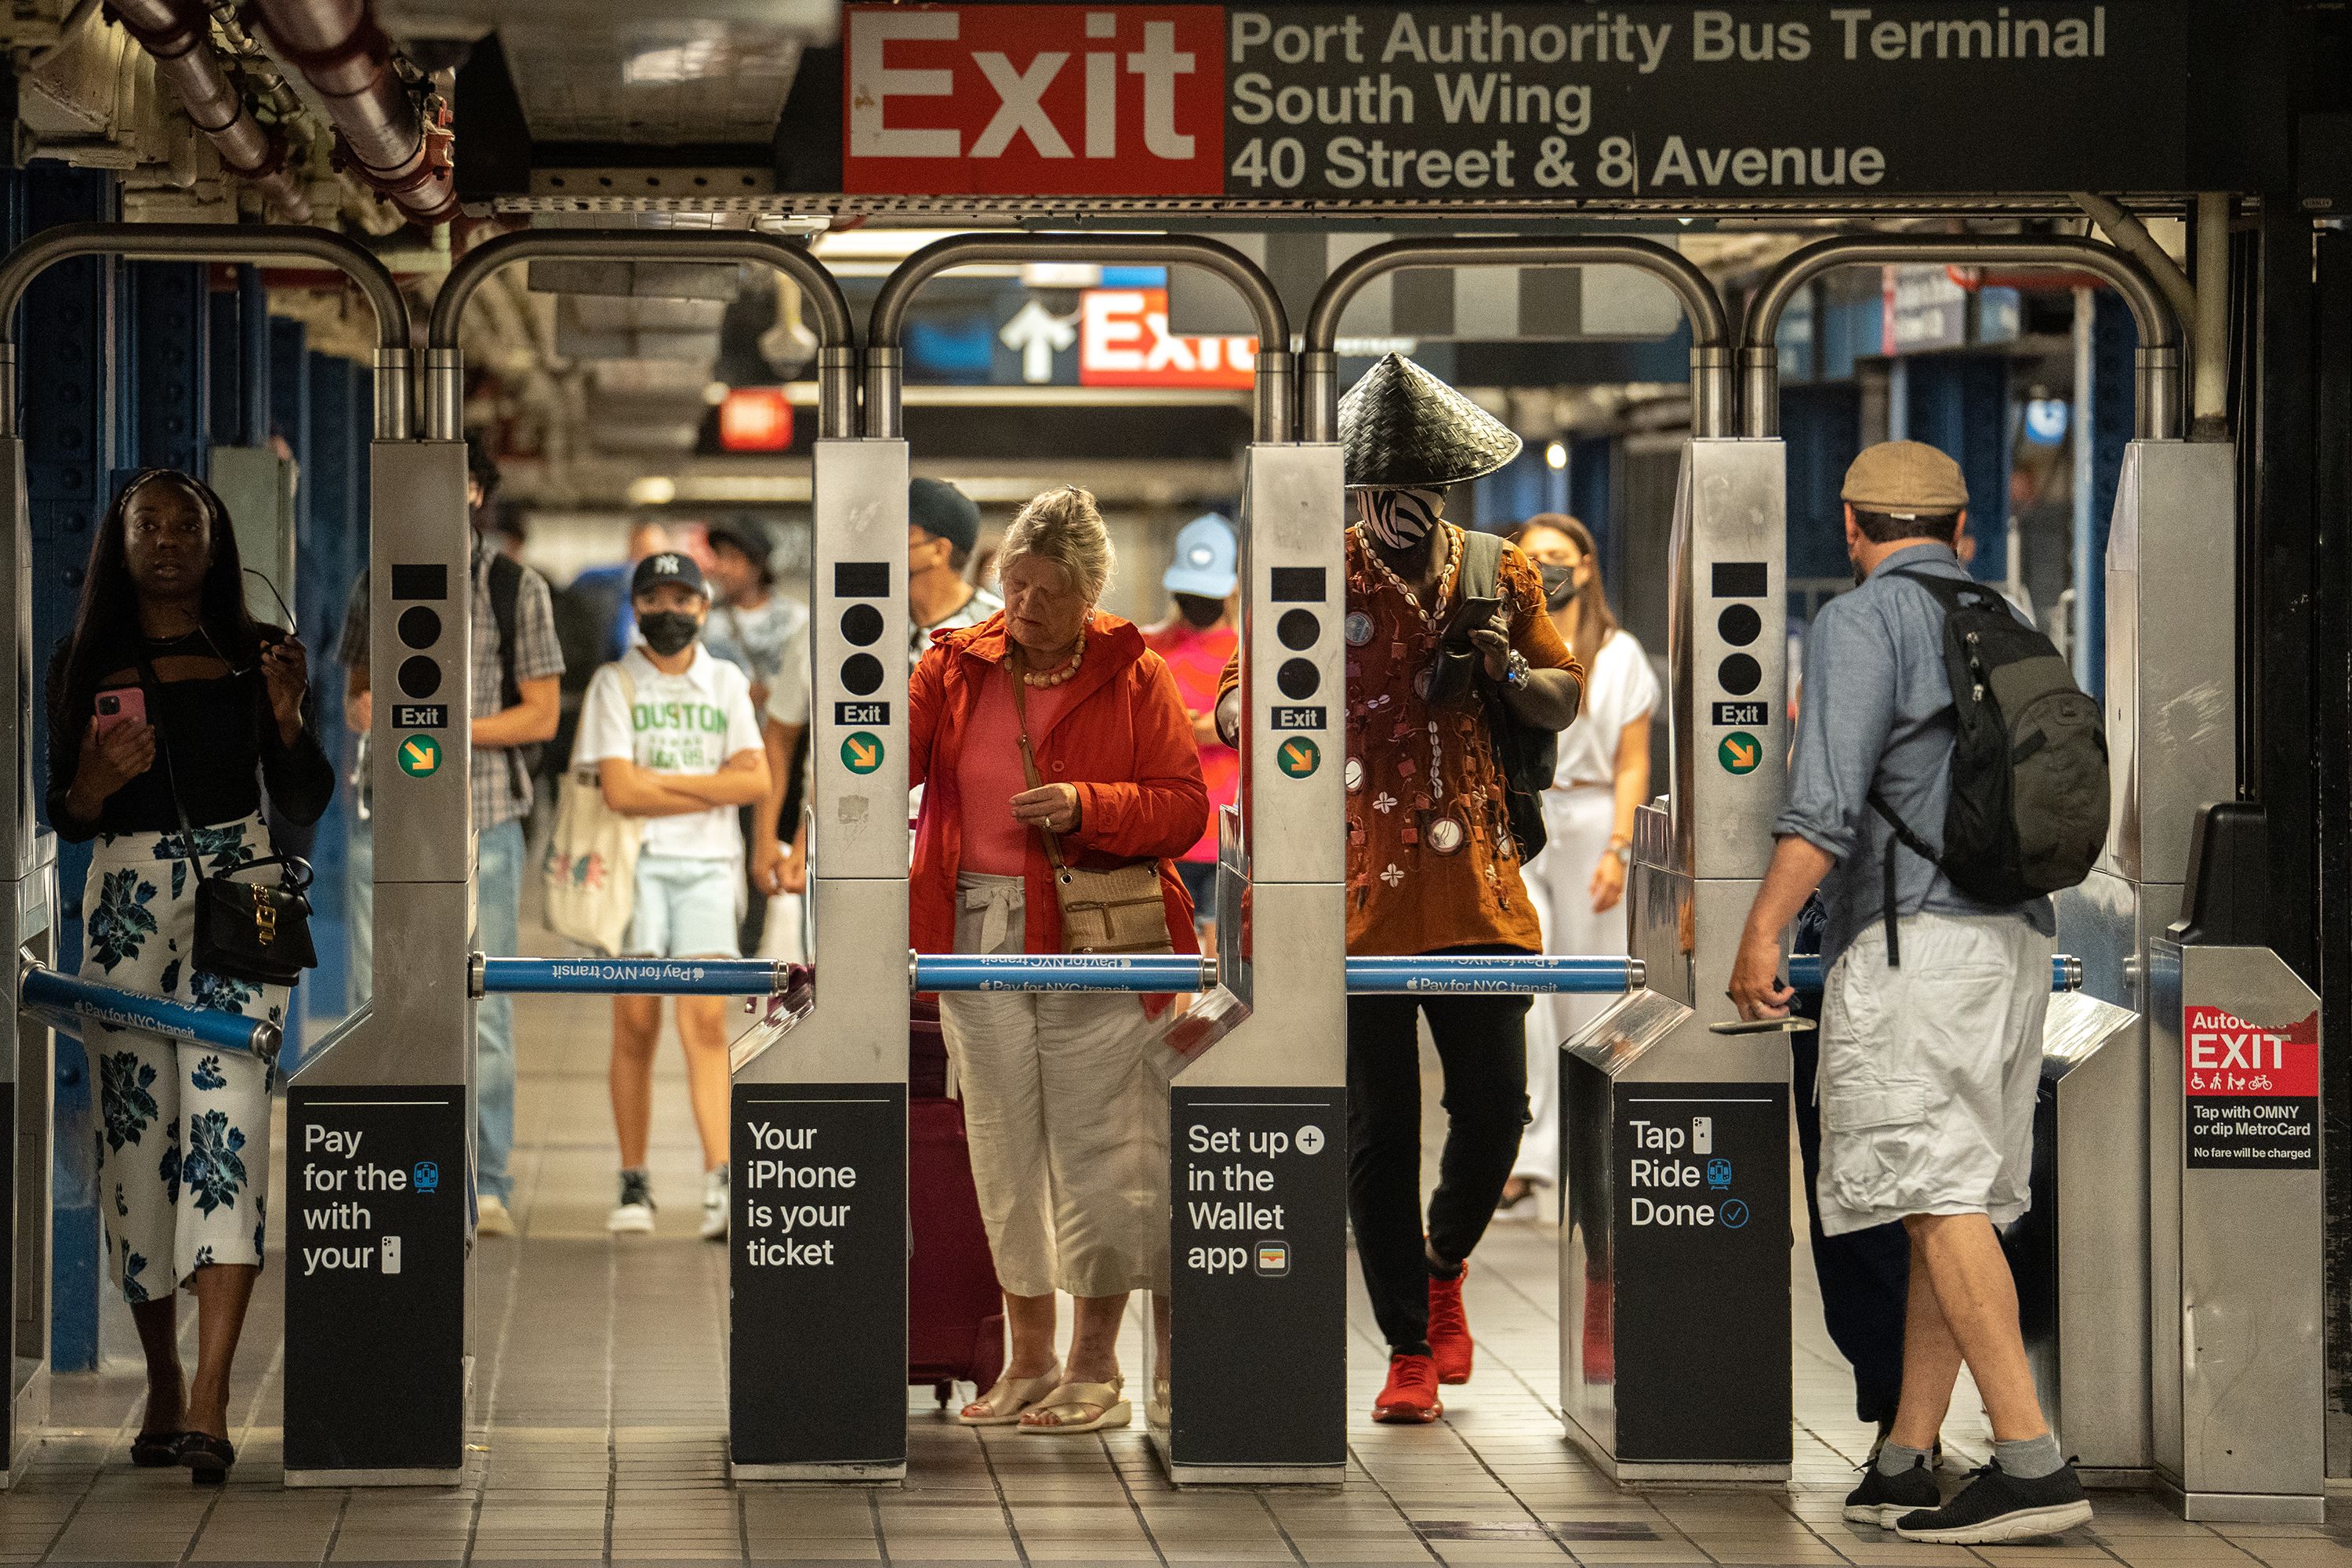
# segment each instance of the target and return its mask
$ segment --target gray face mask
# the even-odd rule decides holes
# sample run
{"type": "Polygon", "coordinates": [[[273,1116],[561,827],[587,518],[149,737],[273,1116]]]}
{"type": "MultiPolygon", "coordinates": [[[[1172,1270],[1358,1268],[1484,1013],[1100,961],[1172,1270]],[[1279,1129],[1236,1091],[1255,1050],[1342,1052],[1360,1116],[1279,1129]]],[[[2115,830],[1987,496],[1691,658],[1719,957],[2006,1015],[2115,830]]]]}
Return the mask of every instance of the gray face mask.
{"type": "Polygon", "coordinates": [[[1399,550],[1407,549],[1435,529],[1442,518],[1444,495],[1443,489],[1366,489],[1356,491],[1359,521],[1368,534],[1381,544],[1399,550]]]}

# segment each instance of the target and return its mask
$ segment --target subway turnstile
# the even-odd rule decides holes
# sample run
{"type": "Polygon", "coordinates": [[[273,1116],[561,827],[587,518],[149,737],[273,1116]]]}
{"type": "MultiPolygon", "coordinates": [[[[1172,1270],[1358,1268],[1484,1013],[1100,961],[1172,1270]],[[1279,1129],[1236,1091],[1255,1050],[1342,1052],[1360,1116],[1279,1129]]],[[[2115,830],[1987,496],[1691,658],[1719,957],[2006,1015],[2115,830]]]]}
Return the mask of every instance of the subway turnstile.
{"type": "Polygon", "coordinates": [[[2105,855],[2088,882],[2059,897],[2059,944],[2083,962],[2082,992],[2054,996],[2045,1024],[2032,1210],[2005,1237],[2018,1280],[2021,1318],[2044,1411],[2090,1483],[2144,1481],[2149,1459],[2147,1069],[2139,1016],[2145,946],[2176,913],[2191,821],[2200,804],[2234,794],[2234,615],[2211,615],[2210,605],[2234,605],[2233,448],[2180,440],[2180,331],[2160,291],[2134,261],[2103,244],[2064,237],[1960,239],[1922,237],[1844,237],[1813,243],[1785,258],[1759,289],[1743,331],[1743,424],[1751,436],[1777,428],[1777,357],[1770,346],[1782,309],[1811,280],[1836,266],[1927,262],[2072,269],[2101,276],[2119,289],[2137,325],[2135,424],[2116,500],[2107,563],[2105,712],[2115,809],[2105,855]]]}
{"type": "MultiPolygon", "coordinates": [[[[10,1184],[5,1206],[11,1222],[12,1398],[5,1472],[22,1458],[25,1426],[38,1421],[47,1389],[51,1096],[48,1023],[70,1016],[84,1028],[115,1016],[137,1016],[144,1026],[205,1036],[207,1020],[173,1016],[187,1010],[44,974],[53,946],[55,839],[35,834],[30,777],[33,693],[29,568],[22,443],[16,437],[14,343],[0,342],[0,427],[9,515],[7,618],[14,639],[20,691],[12,769],[0,787],[0,816],[10,844],[0,855],[0,911],[25,984],[24,1010],[12,1009],[1,1077],[12,1103],[0,1117],[14,1142],[0,1166],[10,1184]]],[[[404,450],[412,430],[408,313],[393,277],[369,251],[339,235],[308,226],[83,224],[47,229],[0,263],[0,322],[11,322],[31,280],[51,264],[76,255],[206,261],[303,257],[341,270],[369,300],[378,330],[373,396],[380,505],[383,455],[404,450]]],[[[303,1376],[323,1360],[359,1367],[362,1361],[330,1342],[335,1335],[364,1331],[364,1320],[310,1317],[289,1312],[286,1447],[289,1483],[298,1484],[299,1456],[336,1454],[344,1436],[368,1446],[370,1416],[395,1403],[448,1411],[446,1430],[380,1455],[410,1475],[456,1476],[460,1438],[454,1398],[460,1369],[454,1350],[438,1367],[429,1346],[440,1338],[403,1321],[388,1321],[381,1352],[366,1366],[362,1397],[333,1409],[299,1403],[303,1376]]],[[[417,1272],[461,1300],[464,1232],[457,1183],[414,1226],[421,1258],[446,1253],[450,1273],[417,1272]]],[[[300,1136],[289,1116],[289,1169],[299,1166],[300,1136]]],[[[464,1172],[462,1140],[446,1164],[453,1175],[464,1172]]],[[[294,1236],[301,1205],[297,1186],[288,1229],[294,1236]]],[[[463,801],[462,725],[455,774],[463,801]]],[[[404,1438],[415,1429],[394,1417],[388,1429],[404,1438]]],[[[453,1348],[460,1315],[453,1309],[446,1338],[453,1348]]],[[[275,1046],[257,1037],[241,1048],[275,1046]]],[[[457,490],[462,531],[462,458],[457,490]]]]}

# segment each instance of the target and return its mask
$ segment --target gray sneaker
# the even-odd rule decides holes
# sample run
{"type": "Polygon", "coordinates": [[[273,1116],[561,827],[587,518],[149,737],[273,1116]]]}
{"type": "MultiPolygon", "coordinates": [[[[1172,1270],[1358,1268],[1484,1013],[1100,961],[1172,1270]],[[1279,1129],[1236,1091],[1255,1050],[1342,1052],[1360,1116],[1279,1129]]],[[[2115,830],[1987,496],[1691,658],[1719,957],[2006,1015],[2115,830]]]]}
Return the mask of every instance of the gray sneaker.
{"type": "Polygon", "coordinates": [[[708,1240],[723,1240],[729,1232],[730,1194],[729,1167],[723,1165],[707,1173],[700,1228],[701,1238],[708,1240]]]}
{"type": "Polygon", "coordinates": [[[619,1201],[608,1217],[607,1231],[616,1234],[650,1234],[654,1229],[655,1204],[651,1195],[649,1176],[645,1171],[630,1169],[621,1172],[619,1201]]]}
{"type": "Polygon", "coordinates": [[[1891,1529],[1902,1516],[1937,1508],[1942,1499],[1932,1468],[1923,1460],[1898,1475],[1889,1476],[1871,1463],[1861,1484],[1844,1500],[1843,1518],[1891,1529]]]}
{"type": "Polygon", "coordinates": [[[2028,1479],[2009,1476],[1995,1460],[1975,1473],[1970,1482],[1948,1506],[1906,1514],[1896,1521],[1896,1533],[1906,1541],[1943,1544],[1978,1545],[2029,1540],[2053,1535],[2089,1521],[2094,1510],[2071,1464],[2048,1476],[2028,1479]]]}

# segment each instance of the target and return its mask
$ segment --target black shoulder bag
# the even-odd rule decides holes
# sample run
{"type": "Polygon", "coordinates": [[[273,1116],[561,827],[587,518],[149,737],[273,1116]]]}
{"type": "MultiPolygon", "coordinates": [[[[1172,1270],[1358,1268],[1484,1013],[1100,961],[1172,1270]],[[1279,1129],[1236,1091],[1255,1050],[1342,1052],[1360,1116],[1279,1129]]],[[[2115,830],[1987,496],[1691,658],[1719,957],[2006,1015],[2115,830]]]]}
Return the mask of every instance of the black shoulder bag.
{"type": "MultiPolygon", "coordinates": [[[[1511,712],[1500,685],[1484,678],[1483,668],[1474,665],[1475,686],[1486,707],[1493,751],[1505,788],[1510,826],[1522,861],[1533,858],[1549,842],[1542,805],[1543,793],[1552,785],[1556,768],[1558,737],[1555,731],[1520,722],[1511,712]]],[[[1505,543],[1499,536],[1465,530],[1460,582],[1464,600],[1500,601],[1499,572],[1505,543]]],[[[1474,661],[1479,658],[1463,629],[1462,647],[1469,648],[1474,661]]]]}
{"type": "Polygon", "coordinates": [[[255,858],[231,869],[240,871],[278,867],[278,883],[241,881],[232,875],[205,876],[196,840],[177,781],[160,699],[161,684],[142,651],[138,664],[182,835],[182,855],[196,876],[194,966],[199,970],[245,983],[292,986],[318,960],[310,927],[311,910],[306,896],[313,876],[309,863],[297,856],[275,856],[255,858]]]}

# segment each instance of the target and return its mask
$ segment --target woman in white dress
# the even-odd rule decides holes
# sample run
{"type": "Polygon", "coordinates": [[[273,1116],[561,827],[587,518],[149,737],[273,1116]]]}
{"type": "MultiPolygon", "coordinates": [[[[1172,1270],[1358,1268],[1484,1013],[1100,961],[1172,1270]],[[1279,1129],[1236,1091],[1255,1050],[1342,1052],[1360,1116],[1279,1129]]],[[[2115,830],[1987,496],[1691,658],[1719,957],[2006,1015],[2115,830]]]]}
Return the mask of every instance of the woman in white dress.
{"type": "MultiPolygon", "coordinates": [[[[1540,572],[1554,623],[1588,672],[1582,709],[1573,725],[1559,736],[1554,785],[1544,796],[1548,847],[1522,869],[1543,927],[1548,953],[1622,954],[1628,951],[1627,912],[1623,901],[1635,811],[1650,795],[1650,718],[1659,698],[1659,684],[1643,648],[1631,634],[1619,627],[1606,600],[1593,537],[1582,522],[1565,514],[1545,513],[1529,519],[1511,536],[1540,572]]],[[[1612,999],[1601,994],[1535,997],[1527,1034],[1530,1121],[1500,1207],[1507,1213],[1528,1200],[1537,1186],[1557,1186],[1559,1173],[1558,1046],[1603,1010],[1612,999]]]]}

